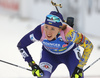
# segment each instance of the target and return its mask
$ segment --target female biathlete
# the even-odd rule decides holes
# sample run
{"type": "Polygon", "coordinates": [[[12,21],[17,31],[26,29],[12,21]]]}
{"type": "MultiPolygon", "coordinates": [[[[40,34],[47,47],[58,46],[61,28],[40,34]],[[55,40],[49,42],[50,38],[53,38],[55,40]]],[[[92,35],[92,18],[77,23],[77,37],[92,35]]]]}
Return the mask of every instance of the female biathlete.
{"type": "MultiPolygon", "coordinates": [[[[46,16],[45,22],[39,25],[32,31],[25,35],[19,42],[17,46],[20,51],[20,52],[25,60],[26,61],[27,61],[29,65],[32,69],[32,74],[40,78],[50,78],[52,73],[53,73],[57,66],[62,63],[66,65],[69,71],[70,75],[71,78],[84,78],[83,72],[82,71],[85,64],[86,64],[89,57],[93,48],[93,46],[89,39],[83,35],[83,34],[76,31],[68,25],[62,22],[63,21],[63,17],[62,14],[55,11],[51,11],[49,15],[46,16]],[[32,58],[31,55],[28,50],[27,46],[28,46],[36,41],[36,40],[41,41],[43,45],[42,48],[42,56],[40,60],[39,67],[32,58]],[[83,47],[84,49],[84,50],[81,57],[80,55],[80,51],[79,46],[83,47]]],[[[34,52],[36,52],[35,50],[34,52]]],[[[33,48],[34,50],[34,47],[33,48]]]]}

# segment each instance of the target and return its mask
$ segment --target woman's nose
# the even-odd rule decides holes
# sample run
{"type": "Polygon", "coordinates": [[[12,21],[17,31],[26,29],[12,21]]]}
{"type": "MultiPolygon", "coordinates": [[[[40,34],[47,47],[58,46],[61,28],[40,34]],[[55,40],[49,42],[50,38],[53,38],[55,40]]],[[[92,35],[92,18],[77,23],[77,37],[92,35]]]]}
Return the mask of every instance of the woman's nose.
{"type": "Polygon", "coordinates": [[[51,30],[48,29],[47,32],[49,35],[51,32],[51,30]]]}

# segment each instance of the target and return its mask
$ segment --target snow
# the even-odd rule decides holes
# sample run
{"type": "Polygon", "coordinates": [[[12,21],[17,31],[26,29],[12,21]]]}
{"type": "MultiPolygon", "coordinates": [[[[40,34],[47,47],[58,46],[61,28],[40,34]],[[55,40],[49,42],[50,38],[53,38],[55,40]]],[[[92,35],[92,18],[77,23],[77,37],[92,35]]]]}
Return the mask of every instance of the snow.
{"type": "MultiPolygon", "coordinates": [[[[5,15],[0,15],[0,60],[3,60],[11,63],[16,64],[23,67],[30,68],[27,63],[27,62],[24,61],[18,49],[17,48],[17,44],[22,37],[27,33],[35,28],[40,22],[38,22],[34,20],[27,20],[29,19],[23,20],[21,19],[15,16],[16,17],[12,17],[5,15]]],[[[26,78],[31,78],[33,77],[30,71],[25,70],[17,67],[0,62],[0,78],[19,78],[23,77],[26,78]]],[[[83,68],[85,68],[92,63],[97,59],[100,57],[100,49],[98,49],[98,46],[100,46],[100,42],[99,39],[93,38],[95,37],[89,36],[87,35],[90,40],[91,40],[94,45],[94,48],[89,59],[87,65],[83,68]]],[[[42,45],[41,43],[37,41],[37,42],[29,46],[28,48],[32,56],[38,65],[39,62],[40,57],[41,59],[41,45],[42,45]]],[[[68,77],[69,75],[68,71],[65,65],[63,64],[62,64],[58,66],[56,70],[53,74],[52,77],[68,77]]],[[[99,69],[100,70],[99,64],[100,66],[100,61],[97,62],[87,70],[85,72],[85,76],[100,76],[100,75],[99,69]]]]}

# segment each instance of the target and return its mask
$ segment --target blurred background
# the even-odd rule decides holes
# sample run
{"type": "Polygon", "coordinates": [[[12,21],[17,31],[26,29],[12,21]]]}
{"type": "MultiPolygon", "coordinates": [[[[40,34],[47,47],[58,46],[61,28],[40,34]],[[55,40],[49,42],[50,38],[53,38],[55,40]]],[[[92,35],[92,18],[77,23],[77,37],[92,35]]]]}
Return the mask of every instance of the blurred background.
{"type": "MultiPolygon", "coordinates": [[[[3,60],[12,63],[28,68],[30,68],[26,62],[23,59],[20,53],[17,48],[17,44],[22,37],[26,34],[32,30],[38,25],[45,21],[45,16],[51,12],[49,11],[56,10],[54,6],[52,6],[51,1],[51,0],[0,0],[0,60],[3,60]]],[[[62,14],[65,20],[67,20],[67,17],[74,17],[74,29],[82,33],[89,38],[92,42],[94,46],[94,48],[88,61],[84,68],[84,69],[92,63],[97,59],[100,58],[100,0],[52,0],[55,2],[58,4],[62,4],[62,8],[57,7],[62,14]]],[[[36,78],[32,76],[31,72],[26,70],[15,67],[4,63],[0,62],[0,78],[36,78]]],[[[37,42],[29,46],[28,47],[29,51],[33,58],[36,62],[38,65],[41,54],[41,48],[42,44],[41,43],[37,41],[37,42]]],[[[97,62],[87,70],[84,72],[85,76],[85,78],[100,78],[100,61],[97,62]]],[[[69,73],[65,65],[63,64],[62,64],[58,66],[54,73],[53,73],[51,78],[69,78],[69,73]]],[[[82,52],[83,50],[80,46],[81,50],[82,52]]]]}

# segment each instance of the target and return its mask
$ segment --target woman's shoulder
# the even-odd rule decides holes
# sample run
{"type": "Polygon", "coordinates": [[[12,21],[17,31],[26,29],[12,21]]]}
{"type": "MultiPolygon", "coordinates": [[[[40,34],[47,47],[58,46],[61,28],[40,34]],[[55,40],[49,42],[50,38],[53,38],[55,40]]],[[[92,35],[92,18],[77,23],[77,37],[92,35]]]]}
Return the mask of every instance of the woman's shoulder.
{"type": "Polygon", "coordinates": [[[37,32],[37,30],[42,32],[44,28],[44,23],[40,24],[33,30],[36,30],[37,32]]]}
{"type": "Polygon", "coordinates": [[[41,26],[41,31],[43,34],[44,28],[45,23],[42,23],[41,26]]]}

